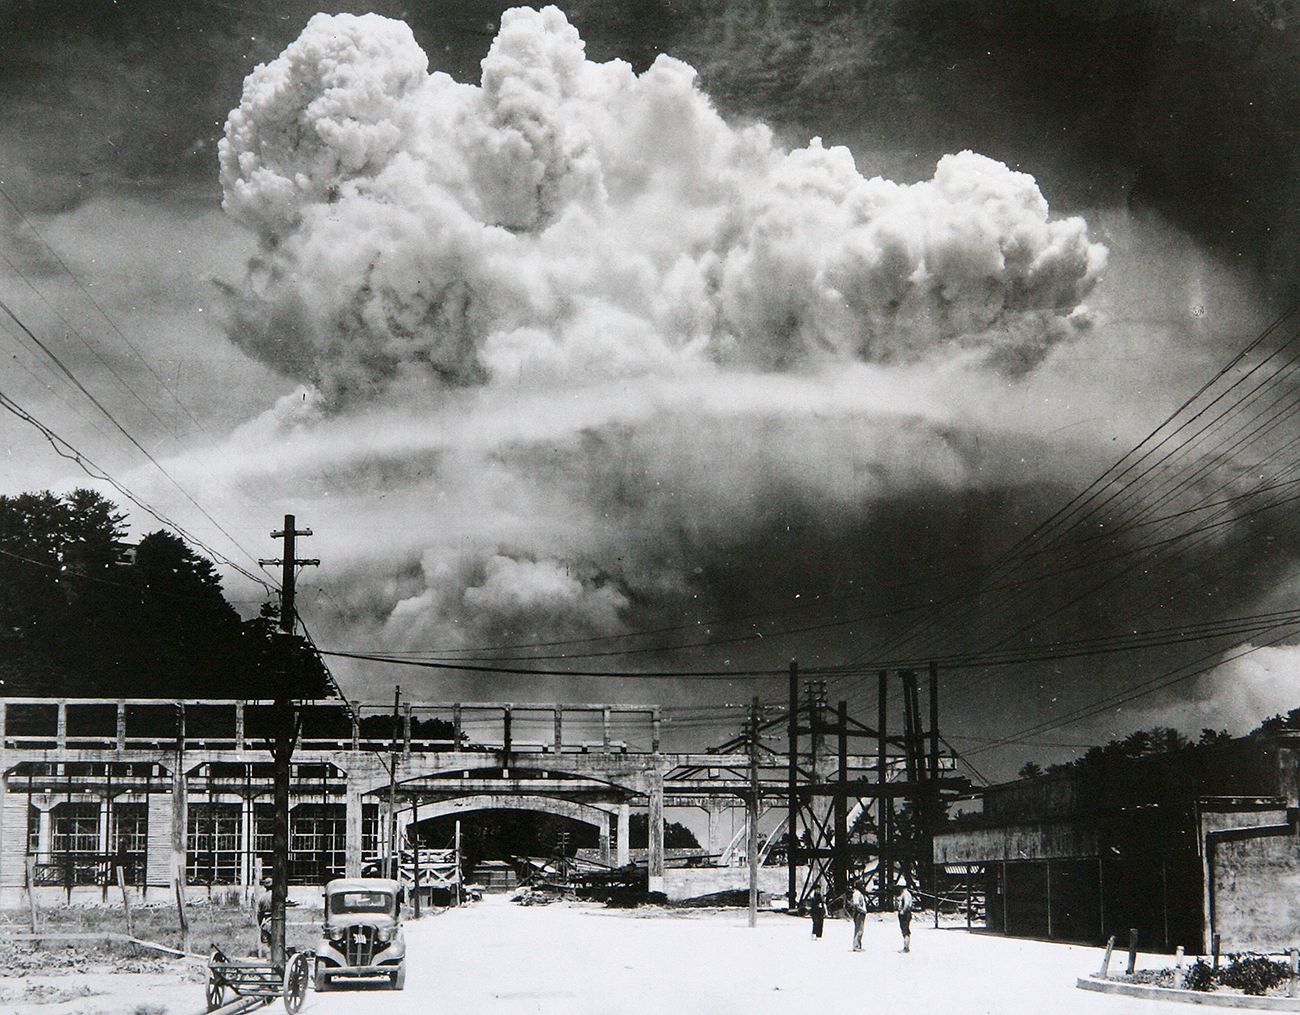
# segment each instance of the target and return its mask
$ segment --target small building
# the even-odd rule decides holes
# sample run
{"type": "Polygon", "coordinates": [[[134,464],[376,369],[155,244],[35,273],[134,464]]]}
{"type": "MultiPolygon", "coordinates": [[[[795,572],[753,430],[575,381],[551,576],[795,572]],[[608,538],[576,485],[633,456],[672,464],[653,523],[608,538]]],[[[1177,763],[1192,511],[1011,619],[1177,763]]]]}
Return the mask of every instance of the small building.
{"type": "Polygon", "coordinates": [[[1190,953],[1210,953],[1218,934],[1221,952],[1278,951],[1300,946],[1300,803],[1297,798],[1296,771],[1300,739],[1281,737],[1228,739],[1135,759],[1100,759],[1040,777],[995,786],[983,791],[983,812],[963,816],[933,841],[936,866],[983,886],[987,930],[1008,935],[1101,945],[1112,935],[1125,945],[1133,928],[1143,949],[1170,952],[1181,944],[1190,953]]]}

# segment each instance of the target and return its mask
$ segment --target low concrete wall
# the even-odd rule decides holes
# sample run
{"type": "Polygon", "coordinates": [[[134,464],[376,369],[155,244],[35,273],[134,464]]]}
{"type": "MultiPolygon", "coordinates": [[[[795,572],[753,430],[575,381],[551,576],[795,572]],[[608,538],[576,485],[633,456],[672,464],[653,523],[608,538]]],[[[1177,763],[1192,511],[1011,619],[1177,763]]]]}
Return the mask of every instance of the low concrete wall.
{"type": "MultiPolygon", "coordinates": [[[[670,901],[682,901],[724,891],[747,890],[749,886],[749,867],[700,867],[696,868],[669,868],[665,870],[665,893],[670,901]]],[[[784,895],[787,889],[787,869],[783,867],[764,867],[759,869],[759,890],[764,893],[784,895]]]]}
{"type": "Polygon", "coordinates": [[[1220,934],[1223,953],[1247,951],[1276,954],[1300,946],[1300,839],[1293,833],[1276,835],[1276,828],[1288,822],[1285,810],[1246,813],[1202,813],[1202,832],[1243,836],[1214,842],[1207,852],[1213,912],[1213,931],[1220,934]],[[1255,826],[1273,826],[1274,833],[1250,837],[1246,829],[1255,826]]]}
{"type": "MultiPolygon", "coordinates": [[[[105,894],[100,886],[77,886],[69,893],[66,888],[55,886],[38,886],[36,890],[37,905],[41,910],[74,906],[122,909],[121,891],[115,885],[105,894]]],[[[236,886],[191,886],[186,887],[187,905],[251,905],[255,889],[236,886]]],[[[151,886],[145,889],[129,885],[127,889],[132,906],[175,907],[174,889],[164,886],[151,886]]],[[[322,888],[315,886],[289,886],[288,899],[304,910],[322,908],[322,888]]],[[[0,887],[0,909],[27,911],[28,903],[27,893],[24,888],[0,887]]]]}

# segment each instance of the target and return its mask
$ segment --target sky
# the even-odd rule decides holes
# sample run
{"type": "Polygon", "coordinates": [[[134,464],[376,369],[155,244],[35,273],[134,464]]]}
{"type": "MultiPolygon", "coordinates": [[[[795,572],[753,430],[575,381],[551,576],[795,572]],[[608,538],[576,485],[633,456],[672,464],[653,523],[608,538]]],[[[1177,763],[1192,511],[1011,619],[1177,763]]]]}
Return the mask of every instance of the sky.
{"type": "Polygon", "coordinates": [[[222,563],[227,595],[248,616],[268,595],[241,573],[280,551],[268,533],[289,513],[309,529],[297,608],[322,649],[478,664],[483,670],[420,669],[333,656],[329,663],[352,697],[451,700],[658,702],[675,709],[674,743],[696,745],[731,735],[740,719],[719,706],[785,699],[784,679],[717,675],[783,671],[792,658],[865,719],[873,717],[876,671],[940,660],[944,736],[991,778],[1151,725],[1243,731],[1300,704],[1300,664],[1288,638],[1300,537],[1287,517],[1291,323],[1234,362],[1292,299],[1297,171],[1284,141],[1300,95],[1293,14],[1287,3],[906,2],[889,7],[643,2],[532,9],[460,1],[407,11],[394,3],[319,12],[313,4],[77,4],[9,3],[0,15],[0,334],[3,394],[65,443],[5,413],[0,493],[94,485],[129,509],[134,534],[176,526],[222,563]],[[1218,405],[1189,429],[1141,443],[1224,366],[1218,405]],[[1156,446],[1140,467],[1107,473],[1131,448],[1156,446]],[[625,678],[492,673],[499,666],[625,678]],[[1238,414],[1192,438],[1224,406],[1238,414]],[[1095,655],[1061,646],[1127,646],[1095,655]]]}

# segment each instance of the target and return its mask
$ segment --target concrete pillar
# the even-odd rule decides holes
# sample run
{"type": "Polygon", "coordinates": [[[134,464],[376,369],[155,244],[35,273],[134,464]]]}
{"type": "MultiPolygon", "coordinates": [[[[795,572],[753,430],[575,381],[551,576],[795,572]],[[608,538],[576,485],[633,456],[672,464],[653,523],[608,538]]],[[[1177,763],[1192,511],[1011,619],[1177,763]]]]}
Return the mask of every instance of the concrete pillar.
{"type": "Polygon", "coordinates": [[[235,730],[236,750],[242,752],[245,748],[245,701],[237,701],[235,705],[235,730]]]}
{"type": "Polygon", "coordinates": [[[110,804],[108,799],[100,800],[100,811],[97,841],[97,848],[101,855],[110,853],[110,831],[111,821],[110,804]]]}
{"type": "Polygon", "coordinates": [[[348,774],[345,792],[345,864],[347,877],[360,877],[362,870],[362,851],[363,805],[361,787],[355,776],[348,774]]]}
{"type": "Polygon", "coordinates": [[[621,803],[618,810],[617,821],[616,852],[616,864],[621,867],[627,865],[630,861],[629,831],[630,825],[630,806],[626,803],[621,803]]]}
{"type": "Polygon", "coordinates": [[[65,749],[67,745],[67,701],[59,701],[57,704],[56,733],[56,742],[59,749],[65,749]]]}
{"type": "Polygon", "coordinates": [[[600,862],[607,866],[610,864],[610,829],[609,814],[602,812],[601,822],[599,826],[599,834],[600,862]]]}
{"type": "Polygon", "coordinates": [[[710,855],[716,857],[720,855],[724,848],[722,841],[722,817],[724,810],[730,810],[730,803],[715,799],[711,799],[705,808],[708,820],[707,839],[707,850],[710,855]]]}
{"type": "Polygon", "coordinates": [[[659,770],[649,773],[650,785],[648,823],[648,891],[661,893],[665,891],[664,864],[664,797],[663,774],[659,770]]]}
{"type": "MultiPolygon", "coordinates": [[[[252,798],[243,798],[241,804],[240,845],[241,861],[239,878],[242,886],[250,887],[255,884],[257,872],[253,854],[253,849],[255,842],[255,804],[252,798]]],[[[239,734],[242,738],[242,727],[239,734]]]]}
{"type": "Polygon", "coordinates": [[[40,806],[38,821],[38,858],[43,862],[48,862],[50,858],[52,845],[52,806],[40,806]]]}

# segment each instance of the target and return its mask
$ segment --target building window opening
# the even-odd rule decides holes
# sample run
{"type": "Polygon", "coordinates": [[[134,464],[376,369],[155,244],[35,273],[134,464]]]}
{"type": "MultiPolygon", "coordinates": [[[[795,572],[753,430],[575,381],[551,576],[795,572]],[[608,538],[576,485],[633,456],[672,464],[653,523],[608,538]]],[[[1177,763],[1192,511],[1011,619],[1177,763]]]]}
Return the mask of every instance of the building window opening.
{"type": "Polygon", "coordinates": [[[239,883],[240,866],[241,817],[239,804],[197,803],[190,805],[187,840],[187,882],[196,885],[234,885],[239,883]]]}

